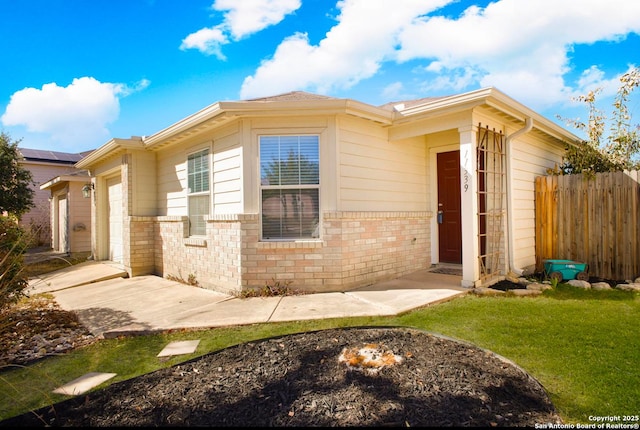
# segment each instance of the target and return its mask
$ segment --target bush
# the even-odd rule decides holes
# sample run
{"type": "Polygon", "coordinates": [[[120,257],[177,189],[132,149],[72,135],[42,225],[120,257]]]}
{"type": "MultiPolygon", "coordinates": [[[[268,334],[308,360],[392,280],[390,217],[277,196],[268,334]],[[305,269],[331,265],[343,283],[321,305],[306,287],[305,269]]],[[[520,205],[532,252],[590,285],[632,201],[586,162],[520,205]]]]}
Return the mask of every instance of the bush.
{"type": "Polygon", "coordinates": [[[4,216],[0,216],[0,311],[15,303],[24,296],[23,290],[28,287],[28,278],[24,270],[24,253],[28,246],[29,241],[25,232],[17,223],[14,219],[4,216]]]}
{"type": "Polygon", "coordinates": [[[252,289],[244,290],[238,294],[240,298],[263,297],[285,296],[305,294],[304,292],[290,288],[291,281],[279,281],[274,278],[270,283],[265,283],[265,286],[259,289],[252,289]]]}

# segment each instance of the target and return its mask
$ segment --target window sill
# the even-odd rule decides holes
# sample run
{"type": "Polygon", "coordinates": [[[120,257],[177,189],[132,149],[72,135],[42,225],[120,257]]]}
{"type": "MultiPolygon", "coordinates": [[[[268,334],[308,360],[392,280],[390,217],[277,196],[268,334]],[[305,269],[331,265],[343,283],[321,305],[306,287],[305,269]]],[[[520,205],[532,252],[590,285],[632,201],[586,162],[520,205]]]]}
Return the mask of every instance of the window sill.
{"type": "Polygon", "coordinates": [[[190,237],[184,239],[183,243],[185,246],[200,247],[206,247],[207,245],[206,239],[202,238],[190,237]]]}
{"type": "Polygon", "coordinates": [[[324,241],[317,239],[311,239],[307,240],[287,241],[262,241],[257,243],[257,248],[262,249],[301,249],[316,248],[320,248],[324,246],[324,241]]]}

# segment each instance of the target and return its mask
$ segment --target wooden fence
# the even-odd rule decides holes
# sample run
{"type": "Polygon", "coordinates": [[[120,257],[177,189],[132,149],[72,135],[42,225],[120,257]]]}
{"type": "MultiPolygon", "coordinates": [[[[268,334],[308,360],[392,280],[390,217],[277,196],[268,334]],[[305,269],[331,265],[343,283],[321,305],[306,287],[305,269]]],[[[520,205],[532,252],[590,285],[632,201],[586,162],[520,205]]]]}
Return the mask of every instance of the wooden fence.
{"type": "Polygon", "coordinates": [[[588,264],[589,275],[613,280],[633,280],[640,275],[640,171],[635,171],[596,174],[594,179],[580,175],[554,176],[537,177],[535,186],[536,234],[536,270],[540,271],[544,270],[544,259],[562,259],[573,260],[588,264]]]}

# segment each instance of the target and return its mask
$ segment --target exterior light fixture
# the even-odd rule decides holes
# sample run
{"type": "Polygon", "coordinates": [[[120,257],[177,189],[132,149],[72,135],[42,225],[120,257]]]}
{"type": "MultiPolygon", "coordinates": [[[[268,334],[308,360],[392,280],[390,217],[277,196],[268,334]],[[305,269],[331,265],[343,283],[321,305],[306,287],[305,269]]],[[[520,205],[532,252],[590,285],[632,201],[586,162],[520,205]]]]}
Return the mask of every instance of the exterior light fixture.
{"type": "Polygon", "coordinates": [[[94,184],[92,183],[86,183],[82,188],[82,193],[84,198],[90,198],[91,196],[91,191],[94,190],[94,184]]]}

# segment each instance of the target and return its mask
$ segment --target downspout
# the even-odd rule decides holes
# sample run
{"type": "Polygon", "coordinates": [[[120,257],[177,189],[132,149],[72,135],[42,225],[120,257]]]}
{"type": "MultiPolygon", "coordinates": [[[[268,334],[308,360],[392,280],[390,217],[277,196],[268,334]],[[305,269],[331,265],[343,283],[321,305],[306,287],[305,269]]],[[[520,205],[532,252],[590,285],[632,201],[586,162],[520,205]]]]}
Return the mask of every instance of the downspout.
{"type": "Polygon", "coordinates": [[[513,190],[512,172],[511,141],[516,138],[531,131],[533,127],[533,119],[530,117],[526,117],[524,127],[512,133],[506,137],[506,141],[507,181],[507,201],[508,205],[507,210],[507,217],[509,240],[508,252],[509,256],[509,270],[519,276],[523,275],[523,270],[515,267],[514,260],[514,252],[515,242],[514,237],[513,206],[512,202],[513,190]]]}

